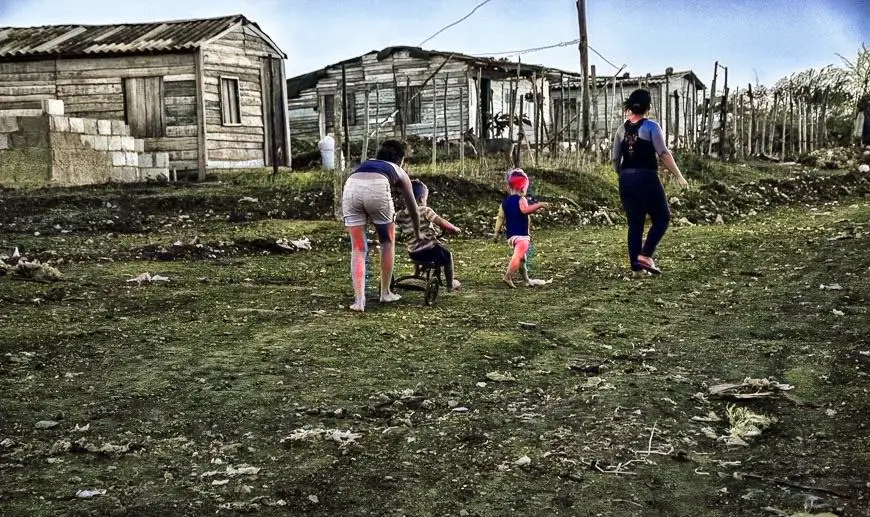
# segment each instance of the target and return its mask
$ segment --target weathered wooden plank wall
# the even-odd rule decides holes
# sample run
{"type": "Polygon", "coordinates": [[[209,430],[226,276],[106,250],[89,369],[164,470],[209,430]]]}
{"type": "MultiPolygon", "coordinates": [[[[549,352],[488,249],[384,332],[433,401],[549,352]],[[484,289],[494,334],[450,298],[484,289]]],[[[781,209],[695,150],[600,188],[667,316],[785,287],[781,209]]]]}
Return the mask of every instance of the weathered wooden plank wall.
{"type": "Polygon", "coordinates": [[[280,57],[263,39],[248,27],[243,27],[229,33],[217,41],[203,48],[203,93],[205,104],[205,118],[209,168],[260,167],[265,165],[266,158],[265,117],[268,117],[268,108],[263,101],[263,81],[269,81],[264,75],[260,57],[280,57]],[[222,121],[220,82],[220,77],[232,77],[238,79],[241,121],[240,125],[226,125],[222,121]]]}
{"type": "MultiPolygon", "coordinates": [[[[684,77],[671,76],[669,85],[656,83],[639,85],[635,83],[626,86],[622,81],[617,81],[617,87],[613,88],[612,80],[605,83],[600,81],[592,101],[597,108],[598,117],[591,121],[591,126],[596,128],[595,138],[604,139],[612,138],[614,130],[624,122],[622,107],[626,98],[635,88],[642,87],[650,91],[652,99],[650,118],[655,119],[668,134],[669,146],[678,141],[686,144],[694,141],[696,123],[694,119],[698,114],[692,100],[697,94],[694,83],[684,77]],[[663,99],[666,89],[670,91],[668,113],[665,117],[663,99]],[[681,92],[676,105],[673,95],[674,90],[681,92]],[[609,126],[610,132],[604,131],[609,126]],[[673,132],[678,129],[679,135],[673,132]]],[[[562,88],[557,82],[551,86],[550,94],[555,105],[555,125],[563,126],[576,115],[576,104],[580,89],[572,86],[562,88]]],[[[560,141],[574,141],[578,138],[576,125],[569,125],[560,141]]]]}
{"type": "Polygon", "coordinates": [[[146,85],[145,79],[150,79],[149,100],[138,104],[150,111],[137,119],[135,113],[133,121],[141,135],[145,135],[145,125],[137,126],[137,120],[163,124],[161,130],[152,125],[147,134],[163,133],[161,137],[146,138],[146,148],[150,151],[170,151],[170,166],[179,169],[196,168],[195,159],[196,145],[188,149],[186,138],[196,135],[195,114],[195,80],[192,54],[176,53],[172,54],[54,59],[0,63],[0,109],[39,108],[43,99],[59,99],[64,101],[66,115],[77,117],[130,121],[126,108],[126,99],[136,92],[125,92],[125,80],[139,79],[127,84],[146,85]],[[157,91],[163,96],[162,103],[153,97],[157,91]],[[191,150],[195,161],[186,160],[191,150]],[[164,114],[158,112],[165,105],[164,114]]]}
{"type": "MultiPolygon", "coordinates": [[[[444,62],[446,57],[434,57],[428,60],[410,57],[407,52],[399,52],[379,62],[375,53],[364,55],[357,62],[347,63],[345,67],[350,117],[349,133],[351,140],[364,141],[366,121],[365,104],[366,91],[370,91],[368,116],[369,134],[380,123],[380,133],[393,134],[396,127],[396,118],[383,122],[395,110],[402,107],[396,105],[397,91],[404,99],[404,90],[410,87],[412,95],[444,62]]],[[[466,62],[453,58],[432,78],[436,86],[427,85],[416,103],[420,110],[418,119],[405,125],[406,134],[422,137],[433,137],[433,128],[437,127],[436,137],[458,139],[464,130],[477,127],[479,87],[477,81],[477,69],[471,70],[466,62]],[[433,104],[433,94],[438,99],[433,104]]],[[[326,133],[328,123],[320,111],[321,97],[338,94],[341,86],[341,69],[337,67],[327,71],[314,87],[307,89],[288,101],[288,114],[290,131],[294,138],[316,142],[326,133]]],[[[510,112],[511,96],[511,80],[503,74],[491,74],[484,71],[481,76],[490,81],[492,96],[492,110],[494,114],[510,112]]],[[[528,103],[524,113],[528,113],[534,124],[536,110],[532,109],[532,100],[525,101],[525,94],[534,91],[530,79],[523,79],[519,84],[519,101],[528,103]]],[[[544,87],[544,123],[549,124],[549,88],[544,87]]],[[[526,136],[531,139],[534,125],[525,127],[526,136]]],[[[546,79],[540,78],[538,88],[547,83],[546,79]]]]}

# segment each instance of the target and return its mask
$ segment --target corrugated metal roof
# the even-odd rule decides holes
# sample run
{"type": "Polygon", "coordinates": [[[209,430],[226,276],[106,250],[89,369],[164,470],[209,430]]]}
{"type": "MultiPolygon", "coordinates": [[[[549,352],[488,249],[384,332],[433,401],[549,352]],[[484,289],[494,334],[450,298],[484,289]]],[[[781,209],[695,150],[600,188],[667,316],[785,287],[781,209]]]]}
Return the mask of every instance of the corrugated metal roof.
{"type": "MultiPolygon", "coordinates": [[[[626,73],[621,76],[617,77],[616,83],[624,86],[646,84],[663,84],[670,80],[684,78],[693,83],[698,90],[705,90],[706,86],[700,80],[691,69],[684,71],[676,71],[669,74],[659,74],[655,75],[649,74],[645,76],[630,76],[626,73]]],[[[564,86],[568,88],[580,88],[582,85],[582,81],[572,79],[566,80],[562,83],[557,83],[554,87],[564,86]]],[[[613,78],[598,76],[596,79],[596,83],[599,87],[608,84],[612,84],[613,78]]]]}
{"type": "MultiPolygon", "coordinates": [[[[195,49],[218,37],[238,24],[251,25],[262,33],[258,26],[241,15],[233,15],[218,18],[107,25],[64,25],[29,27],[0,27],[0,57],[83,56],[109,54],[126,54],[190,50],[195,49]]],[[[280,53],[279,49],[266,37],[267,41],[280,53]]]]}
{"type": "Polygon", "coordinates": [[[528,64],[510,60],[484,57],[477,57],[457,52],[426,50],[419,47],[403,46],[391,46],[378,51],[374,50],[356,57],[337,62],[315,71],[293,77],[287,80],[288,88],[288,98],[295,98],[305,90],[316,86],[320,79],[327,76],[327,71],[344,65],[361,63],[364,56],[375,54],[378,61],[386,59],[399,52],[408,52],[409,57],[428,60],[434,57],[448,57],[455,61],[460,61],[479,68],[513,74],[519,69],[521,75],[529,76],[534,72],[554,78],[560,75],[573,76],[579,75],[572,72],[564,71],[541,65],[528,64]]]}

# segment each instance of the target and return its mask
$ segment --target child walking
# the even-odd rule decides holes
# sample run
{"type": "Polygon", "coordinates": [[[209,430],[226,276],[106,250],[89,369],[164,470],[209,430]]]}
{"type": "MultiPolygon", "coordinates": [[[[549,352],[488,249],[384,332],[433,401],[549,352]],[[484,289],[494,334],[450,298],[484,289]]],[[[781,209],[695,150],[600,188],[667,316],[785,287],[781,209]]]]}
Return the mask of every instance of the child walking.
{"type": "Polygon", "coordinates": [[[522,169],[514,169],[505,174],[510,194],[501,203],[495,227],[494,237],[497,241],[503,227],[509,244],[513,247],[513,253],[505,274],[503,280],[509,287],[516,288],[513,279],[516,272],[520,270],[526,286],[540,285],[547,282],[529,278],[527,264],[527,253],[531,244],[530,229],[530,214],[549,207],[549,203],[543,202],[529,204],[526,195],[529,185],[529,178],[522,169]]]}
{"type": "Polygon", "coordinates": [[[396,221],[405,238],[410,258],[417,262],[431,262],[443,267],[447,292],[457,289],[461,286],[460,282],[454,278],[454,264],[451,251],[437,239],[437,227],[452,233],[459,234],[461,230],[439,215],[427,204],[429,191],[427,186],[420,180],[411,180],[413,194],[416,201],[420,224],[420,237],[414,235],[411,215],[405,207],[397,213],[396,221]]]}

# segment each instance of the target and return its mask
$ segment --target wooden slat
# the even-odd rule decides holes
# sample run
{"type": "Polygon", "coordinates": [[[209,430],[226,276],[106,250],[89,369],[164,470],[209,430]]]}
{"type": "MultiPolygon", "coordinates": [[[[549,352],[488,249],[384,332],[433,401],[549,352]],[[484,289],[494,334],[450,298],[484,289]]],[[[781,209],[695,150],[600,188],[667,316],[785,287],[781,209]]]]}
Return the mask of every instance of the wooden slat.
{"type": "MultiPolygon", "coordinates": [[[[173,66],[180,67],[193,67],[194,62],[192,53],[179,54],[142,55],[128,56],[59,59],[56,63],[57,72],[69,72],[93,70],[110,70],[121,71],[136,68],[157,68],[173,66]]],[[[54,66],[49,69],[53,70],[54,66]]]]}
{"type": "Polygon", "coordinates": [[[162,77],[151,77],[144,80],[145,88],[145,102],[146,116],[147,136],[164,135],[164,114],[163,97],[164,97],[162,77]]]}
{"type": "Polygon", "coordinates": [[[146,138],[145,141],[147,151],[176,151],[191,150],[196,151],[198,144],[197,137],[160,137],[158,138],[146,138]]]}
{"type": "Polygon", "coordinates": [[[166,129],[166,137],[195,137],[198,133],[198,129],[196,125],[183,125],[175,126],[169,125],[166,129]]]}

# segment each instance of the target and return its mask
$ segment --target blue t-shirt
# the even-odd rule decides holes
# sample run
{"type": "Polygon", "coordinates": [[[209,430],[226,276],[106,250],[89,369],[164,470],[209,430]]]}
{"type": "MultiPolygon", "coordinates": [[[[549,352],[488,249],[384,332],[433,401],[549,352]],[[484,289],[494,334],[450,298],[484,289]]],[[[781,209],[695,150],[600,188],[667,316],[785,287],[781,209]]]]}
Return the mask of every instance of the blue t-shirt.
{"type": "Polygon", "coordinates": [[[391,185],[397,185],[399,178],[399,171],[403,171],[400,167],[394,163],[382,160],[372,159],[364,162],[351,173],[352,174],[365,172],[368,173],[377,173],[386,177],[391,185]]]}
{"type": "Polygon", "coordinates": [[[520,208],[520,202],[522,196],[514,194],[505,198],[502,203],[502,209],[504,213],[505,221],[505,229],[506,237],[509,238],[516,236],[529,236],[529,215],[522,212],[520,208]]]}

